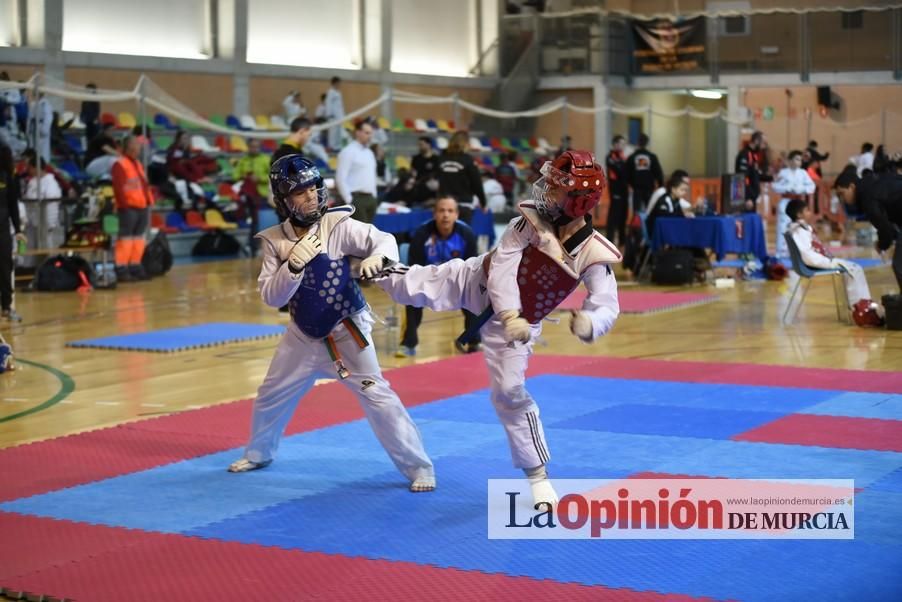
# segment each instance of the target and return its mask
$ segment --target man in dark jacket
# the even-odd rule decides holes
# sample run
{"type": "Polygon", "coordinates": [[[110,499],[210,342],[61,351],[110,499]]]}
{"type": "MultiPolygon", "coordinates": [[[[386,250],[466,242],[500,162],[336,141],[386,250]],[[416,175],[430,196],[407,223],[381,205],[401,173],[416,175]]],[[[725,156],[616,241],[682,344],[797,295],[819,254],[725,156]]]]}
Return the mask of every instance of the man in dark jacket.
{"type": "Polygon", "coordinates": [[[629,185],[627,178],[626,159],[623,152],[625,141],[624,136],[616,135],[612,141],[612,148],[606,158],[605,164],[607,175],[610,203],[607,217],[606,236],[610,241],[615,242],[615,233],[617,234],[616,243],[622,247],[626,245],[626,224],[628,209],[629,185]]]}
{"type": "Polygon", "coordinates": [[[895,244],[892,266],[897,282],[902,290],[902,177],[897,174],[886,174],[880,177],[872,176],[858,177],[856,166],[850,165],[845,168],[834,184],[837,194],[844,203],[855,206],[859,211],[863,211],[877,230],[878,238],[876,245],[877,250],[882,253],[895,244]]]}
{"type": "Polygon", "coordinates": [[[627,160],[627,176],[629,183],[633,190],[633,197],[632,204],[634,212],[645,211],[649,200],[655,190],[664,184],[664,177],[662,168],[657,156],[648,149],[649,138],[645,133],[639,135],[638,148],[627,160]]]}
{"type": "MultiPolygon", "coordinates": [[[[452,196],[440,196],[434,208],[434,218],[416,230],[410,244],[408,261],[409,265],[437,265],[456,258],[464,260],[477,255],[477,239],[473,231],[465,224],[457,220],[459,213],[458,204],[452,196]]],[[[416,355],[416,348],[418,344],[417,330],[422,320],[423,308],[407,306],[405,312],[405,326],[398,357],[408,357],[416,355]]],[[[478,339],[458,349],[466,354],[478,351],[480,344],[478,339]]],[[[465,318],[465,329],[469,330],[478,317],[466,310],[462,310],[465,318]]]]}
{"type": "Polygon", "coordinates": [[[18,181],[15,174],[12,153],[9,147],[0,142],[0,309],[4,321],[19,322],[21,318],[12,307],[13,301],[13,272],[14,268],[13,247],[13,238],[18,243],[25,241],[19,214],[19,192],[18,181]]]}
{"type": "Polygon", "coordinates": [[[736,174],[745,174],[745,208],[747,212],[754,212],[756,208],[756,202],[760,192],[760,185],[764,175],[762,168],[765,142],[763,132],[757,131],[752,134],[748,143],[744,146],[736,157],[734,169],[736,174]]]}

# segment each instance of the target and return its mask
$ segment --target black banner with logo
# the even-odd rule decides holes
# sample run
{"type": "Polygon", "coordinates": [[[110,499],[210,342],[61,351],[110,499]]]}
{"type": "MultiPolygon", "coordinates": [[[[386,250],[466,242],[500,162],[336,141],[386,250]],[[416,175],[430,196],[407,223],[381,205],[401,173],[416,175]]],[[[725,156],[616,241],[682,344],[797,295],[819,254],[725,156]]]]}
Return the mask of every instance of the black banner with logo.
{"type": "Polygon", "coordinates": [[[700,17],[675,21],[664,19],[645,21],[634,20],[632,24],[633,28],[635,70],[637,75],[648,75],[662,73],[673,73],[699,71],[706,68],[705,44],[706,36],[705,19],[700,17]]]}

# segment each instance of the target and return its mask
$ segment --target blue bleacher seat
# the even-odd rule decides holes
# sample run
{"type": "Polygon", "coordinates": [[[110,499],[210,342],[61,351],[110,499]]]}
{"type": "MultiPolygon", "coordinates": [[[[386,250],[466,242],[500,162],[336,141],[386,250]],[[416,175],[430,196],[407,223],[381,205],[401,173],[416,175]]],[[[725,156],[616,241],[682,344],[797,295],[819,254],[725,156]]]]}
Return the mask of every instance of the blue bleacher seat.
{"type": "Polygon", "coordinates": [[[167,214],[166,219],[166,225],[172,227],[176,228],[181,232],[190,232],[197,231],[198,229],[188,225],[182,215],[176,211],[174,211],[167,214]]]}
{"type": "Polygon", "coordinates": [[[66,160],[59,163],[59,168],[70,176],[74,180],[79,182],[89,180],[90,178],[74,161],[66,160]]]}
{"type": "Polygon", "coordinates": [[[74,152],[80,155],[84,153],[85,149],[83,144],[81,136],[73,134],[65,134],[64,137],[65,141],[74,152]]]}
{"type": "Polygon", "coordinates": [[[227,116],[225,121],[227,126],[234,129],[243,129],[241,125],[240,120],[235,116],[231,114],[227,116]]]}
{"type": "Polygon", "coordinates": [[[177,129],[176,125],[172,123],[172,122],[166,115],[161,113],[157,113],[154,118],[154,123],[160,127],[166,129],[177,129]]]}
{"type": "Polygon", "coordinates": [[[439,128],[436,121],[432,119],[428,119],[426,123],[430,130],[434,131],[438,131],[440,129],[439,128]]]}

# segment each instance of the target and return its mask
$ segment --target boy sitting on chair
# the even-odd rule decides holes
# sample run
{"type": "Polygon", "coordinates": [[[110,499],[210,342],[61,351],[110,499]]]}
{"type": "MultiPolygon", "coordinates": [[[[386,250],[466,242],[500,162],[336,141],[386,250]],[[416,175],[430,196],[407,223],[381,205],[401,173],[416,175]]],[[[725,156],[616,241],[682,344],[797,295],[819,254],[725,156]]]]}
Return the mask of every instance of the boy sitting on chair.
{"type": "Polygon", "coordinates": [[[843,278],[847,293],[847,297],[855,324],[862,327],[883,325],[883,311],[879,304],[872,300],[868,284],[863,269],[856,263],[834,257],[816,235],[810,222],[813,214],[805,201],[793,199],[786,205],[786,213],[791,221],[788,231],[800,252],[802,263],[814,269],[825,269],[842,268],[843,278]]]}

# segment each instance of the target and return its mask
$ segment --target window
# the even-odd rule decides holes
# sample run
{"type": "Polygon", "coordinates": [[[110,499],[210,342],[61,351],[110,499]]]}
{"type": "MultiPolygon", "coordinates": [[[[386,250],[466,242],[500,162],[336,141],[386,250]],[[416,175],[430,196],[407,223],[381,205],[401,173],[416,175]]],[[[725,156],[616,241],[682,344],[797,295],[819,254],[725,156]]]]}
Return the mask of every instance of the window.
{"type": "Polygon", "coordinates": [[[748,16],[731,16],[729,17],[723,17],[719,19],[719,34],[723,36],[742,36],[750,34],[750,24],[748,16]]]}
{"type": "Polygon", "coordinates": [[[863,11],[854,11],[850,12],[841,12],[841,28],[844,30],[863,29],[863,11]]]}

